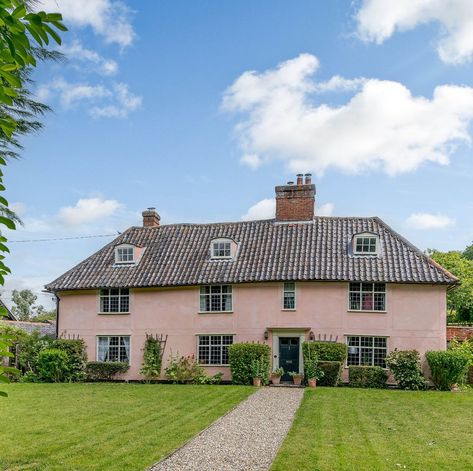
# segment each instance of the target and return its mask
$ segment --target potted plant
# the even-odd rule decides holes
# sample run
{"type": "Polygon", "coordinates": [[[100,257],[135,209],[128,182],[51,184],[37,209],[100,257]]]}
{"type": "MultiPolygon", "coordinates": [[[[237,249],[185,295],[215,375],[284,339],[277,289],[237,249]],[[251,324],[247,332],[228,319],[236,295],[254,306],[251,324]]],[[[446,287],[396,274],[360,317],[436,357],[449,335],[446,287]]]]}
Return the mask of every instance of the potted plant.
{"type": "Polygon", "coordinates": [[[260,387],[262,383],[262,379],[264,378],[267,373],[265,370],[266,365],[263,358],[259,358],[261,359],[257,359],[253,360],[250,366],[251,372],[253,379],[253,385],[257,387],[260,387]]]}
{"type": "Polygon", "coordinates": [[[315,362],[311,362],[307,364],[306,363],[305,373],[306,371],[308,386],[311,388],[315,388],[317,380],[323,377],[324,373],[322,369],[317,366],[315,362]]]}
{"type": "Polygon", "coordinates": [[[281,367],[280,367],[276,369],[271,373],[271,380],[272,384],[277,385],[280,383],[280,380],[282,376],[284,373],[284,369],[281,367]]]}
{"type": "Polygon", "coordinates": [[[301,385],[304,374],[297,372],[289,372],[289,375],[292,377],[294,385],[299,386],[301,385]]]}

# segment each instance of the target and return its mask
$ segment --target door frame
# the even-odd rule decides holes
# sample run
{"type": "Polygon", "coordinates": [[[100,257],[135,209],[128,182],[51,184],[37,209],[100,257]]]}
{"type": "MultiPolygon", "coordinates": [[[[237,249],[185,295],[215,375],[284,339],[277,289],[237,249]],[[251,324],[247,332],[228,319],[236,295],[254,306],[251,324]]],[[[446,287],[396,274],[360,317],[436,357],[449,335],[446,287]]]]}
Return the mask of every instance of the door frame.
{"type": "Polygon", "coordinates": [[[279,368],[279,358],[280,354],[279,349],[279,338],[292,338],[299,337],[299,373],[303,373],[303,359],[302,344],[306,339],[306,333],[307,329],[300,328],[302,329],[272,329],[272,370],[279,368]]]}

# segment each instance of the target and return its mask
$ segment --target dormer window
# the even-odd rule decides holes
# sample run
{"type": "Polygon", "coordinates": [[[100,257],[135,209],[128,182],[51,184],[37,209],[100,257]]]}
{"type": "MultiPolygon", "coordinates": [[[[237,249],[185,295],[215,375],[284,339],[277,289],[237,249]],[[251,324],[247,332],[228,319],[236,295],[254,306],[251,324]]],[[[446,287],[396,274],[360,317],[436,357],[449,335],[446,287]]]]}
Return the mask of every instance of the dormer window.
{"type": "Polygon", "coordinates": [[[234,258],[236,251],[237,245],[233,240],[229,239],[225,239],[215,239],[211,241],[210,254],[211,252],[211,259],[230,259],[234,258]]]}
{"type": "Polygon", "coordinates": [[[379,250],[379,243],[377,235],[367,233],[369,234],[361,234],[355,235],[353,243],[353,251],[354,255],[377,255],[379,250]]]}
{"type": "Polygon", "coordinates": [[[115,263],[120,264],[130,264],[135,263],[136,259],[135,248],[133,245],[121,245],[115,248],[115,263]]]}

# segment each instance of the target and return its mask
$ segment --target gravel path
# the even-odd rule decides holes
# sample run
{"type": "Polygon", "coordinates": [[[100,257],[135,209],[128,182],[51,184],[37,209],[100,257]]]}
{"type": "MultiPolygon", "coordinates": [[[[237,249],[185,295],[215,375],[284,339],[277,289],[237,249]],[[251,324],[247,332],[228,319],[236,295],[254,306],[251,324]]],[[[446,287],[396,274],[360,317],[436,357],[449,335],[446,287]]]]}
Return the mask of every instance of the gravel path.
{"type": "Polygon", "coordinates": [[[264,471],[268,470],[293,421],[294,415],[299,406],[304,390],[296,388],[262,388],[239,405],[232,411],[219,419],[212,425],[167,458],[151,467],[151,471],[264,471]]]}

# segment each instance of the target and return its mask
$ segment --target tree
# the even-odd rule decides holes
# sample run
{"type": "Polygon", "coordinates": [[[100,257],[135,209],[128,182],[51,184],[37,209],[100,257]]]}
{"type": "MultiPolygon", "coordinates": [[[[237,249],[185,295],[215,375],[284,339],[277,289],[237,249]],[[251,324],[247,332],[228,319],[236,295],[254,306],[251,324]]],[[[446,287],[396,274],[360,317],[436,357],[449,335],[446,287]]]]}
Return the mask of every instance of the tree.
{"type": "MultiPolygon", "coordinates": [[[[34,111],[34,102],[27,103],[24,98],[29,99],[27,89],[30,70],[37,66],[37,60],[48,45],[51,38],[60,45],[61,41],[57,31],[68,31],[62,22],[62,14],[54,13],[47,14],[43,11],[33,12],[31,8],[33,2],[29,0],[0,0],[0,165],[5,167],[9,159],[16,156],[16,152],[21,146],[18,140],[19,136],[31,131],[34,127],[34,123],[31,119],[33,115],[41,114],[40,108],[34,111]]],[[[15,216],[8,207],[8,201],[2,194],[5,190],[3,183],[3,174],[0,170],[0,224],[11,230],[15,229],[15,216]]],[[[9,252],[6,244],[7,240],[4,236],[0,234],[0,285],[4,284],[5,277],[10,271],[4,263],[4,254],[9,252]]],[[[10,355],[8,351],[10,343],[6,336],[0,336],[0,358],[10,355]]],[[[6,374],[12,370],[0,364],[0,381],[8,381],[6,374]]],[[[0,307],[0,316],[6,316],[6,308],[0,307]]],[[[0,391],[0,395],[6,396],[6,392],[0,391]]]]}
{"type": "Polygon", "coordinates": [[[36,314],[35,314],[34,318],[30,319],[36,322],[45,322],[51,320],[56,320],[57,315],[56,310],[57,309],[53,309],[49,311],[45,310],[43,306],[39,305],[36,310],[36,314]]]}
{"type": "Polygon", "coordinates": [[[12,295],[12,301],[14,304],[11,309],[13,314],[18,320],[27,321],[32,320],[32,316],[33,317],[46,311],[42,305],[35,305],[37,300],[37,296],[31,290],[27,289],[20,290],[22,291],[13,290],[12,295]]]}
{"type": "Polygon", "coordinates": [[[464,252],[458,251],[441,252],[435,250],[430,253],[431,258],[441,265],[457,277],[460,281],[459,285],[453,289],[448,291],[447,300],[447,306],[449,310],[449,319],[458,322],[473,322],[473,261],[464,256],[464,252]]]}
{"type": "Polygon", "coordinates": [[[471,245],[467,246],[465,250],[463,252],[463,257],[469,260],[473,260],[473,242],[471,245]]]}

